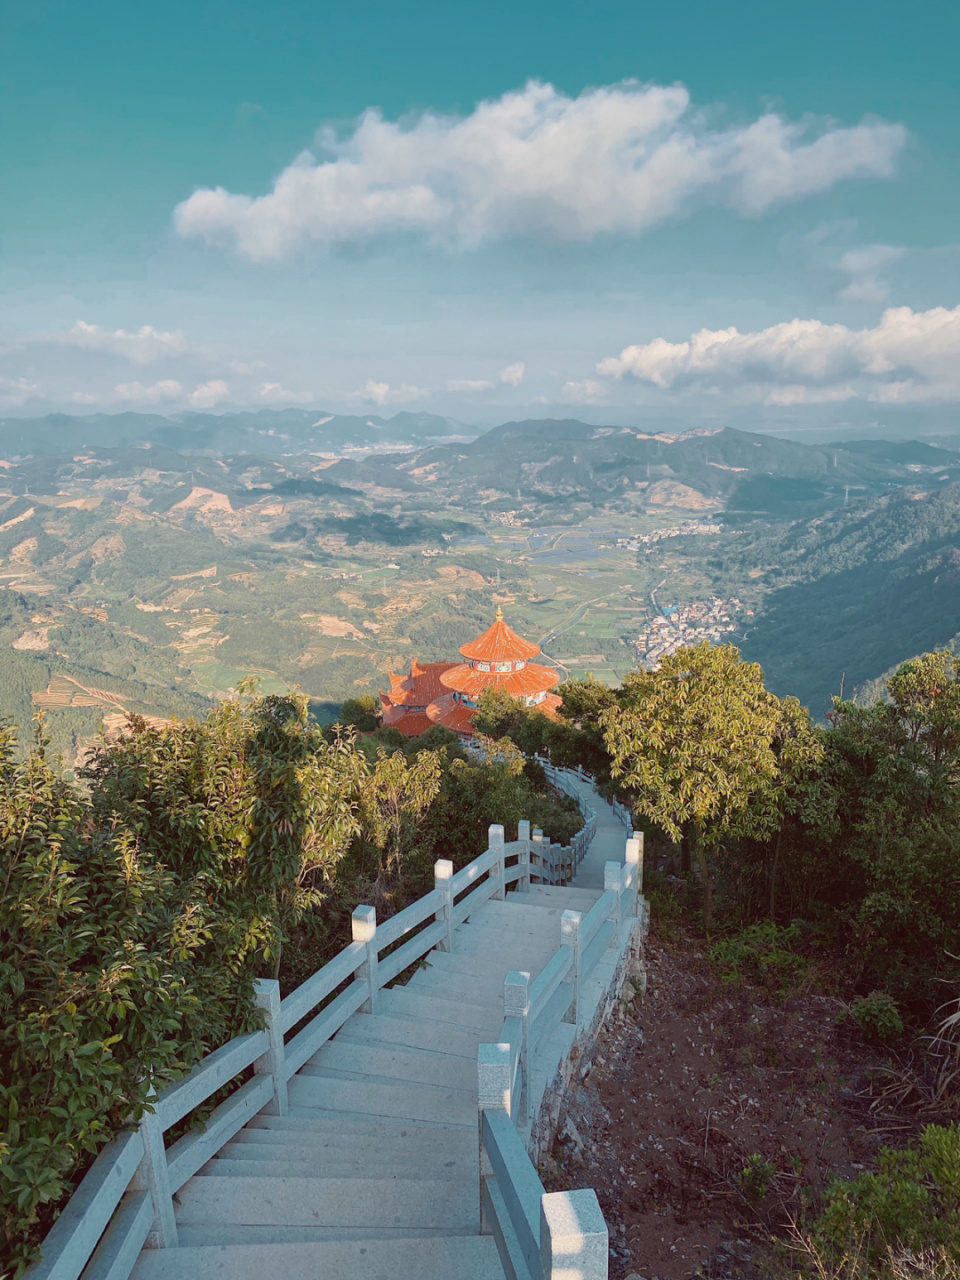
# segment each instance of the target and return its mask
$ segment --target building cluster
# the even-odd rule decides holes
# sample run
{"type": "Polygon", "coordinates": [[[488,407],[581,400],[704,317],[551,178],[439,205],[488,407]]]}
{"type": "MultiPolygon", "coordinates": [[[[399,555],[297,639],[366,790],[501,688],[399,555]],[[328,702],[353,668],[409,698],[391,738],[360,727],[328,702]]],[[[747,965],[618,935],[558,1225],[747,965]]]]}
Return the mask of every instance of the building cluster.
{"type": "Polygon", "coordinates": [[[723,532],[723,525],[691,519],[675,526],[653,530],[649,533],[628,538],[620,538],[616,540],[616,547],[633,550],[647,548],[662,540],[674,537],[701,534],[715,534],[723,532]]]}
{"type": "Polygon", "coordinates": [[[724,599],[713,597],[706,601],[667,607],[640,632],[632,646],[639,664],[649,670],[656,670],[663,658],[683,647],[694,645],[705,640],[715,643],[736,629],[735,615],[741,611],[741,602],[736,598],[724,599]]]}
{"type": "Polygon", "coordinates": [[[381,692],[383,724],[395,727],[408,737],[418,736],[436,723],[465,736],[473,735],[472,721],[481,695],[486,688],[497,688],[552,717],[562,701],[553,691],[561,679],[556,669],[528,661],[540,653],[540,646],[521,637],[504,622],[502,610],[498,607],[494,624],[477,639],[459,648],[466,662],[421,664],[414,658],[409,676],[389,673],[391,689],[381,692]]]}

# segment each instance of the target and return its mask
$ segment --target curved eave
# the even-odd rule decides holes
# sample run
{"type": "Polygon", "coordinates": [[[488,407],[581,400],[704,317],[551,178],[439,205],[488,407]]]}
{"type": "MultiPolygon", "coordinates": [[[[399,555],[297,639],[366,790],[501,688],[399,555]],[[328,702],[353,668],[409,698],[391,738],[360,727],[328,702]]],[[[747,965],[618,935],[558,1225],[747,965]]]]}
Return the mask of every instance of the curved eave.
{"type": "Polygon", "coordinates": [[[560,675],[554,669],[540,665],[529,665],[518,671],[500,673],[479,671],[467,664],[461,664],[444,673],[441,677],[441,683],[447,688],[461,693],[476,701],[486,688],[502,689],[514,698],[531,697],[559,685],[560,675]]]}

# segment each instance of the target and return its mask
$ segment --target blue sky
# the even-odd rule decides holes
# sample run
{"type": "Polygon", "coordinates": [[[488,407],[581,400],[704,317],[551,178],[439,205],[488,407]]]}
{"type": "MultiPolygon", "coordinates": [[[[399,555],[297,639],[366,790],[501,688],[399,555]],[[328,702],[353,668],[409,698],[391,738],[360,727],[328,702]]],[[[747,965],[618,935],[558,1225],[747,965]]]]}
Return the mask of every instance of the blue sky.
{"type": "Polygon", "coordinates": [[[829,424],[954,426],[960,390],[960,120],[957,67],[960,8],[944,3],[662,4],[562,0],[475,4],[169,3],[163,6],[7,0],[3,20],[3,346],[0,352],[0,410],[8,414],[299,405],[383,413],[422,408],[474,422],[559,414],[620,421],[720,422],[801,430],[829,424]]]}

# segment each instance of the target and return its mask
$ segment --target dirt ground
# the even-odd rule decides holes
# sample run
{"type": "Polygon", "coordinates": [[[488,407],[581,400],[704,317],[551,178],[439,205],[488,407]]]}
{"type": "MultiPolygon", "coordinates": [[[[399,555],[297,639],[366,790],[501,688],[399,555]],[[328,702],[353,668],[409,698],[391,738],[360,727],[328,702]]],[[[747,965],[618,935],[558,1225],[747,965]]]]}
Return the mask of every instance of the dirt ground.
{"type": "Polygon", "coordinates": [[[653,934],[646,949],[647,990],[606,1026],[585,1076],[569,1093],[556,1144],[540,1170],[548,1190],[595,1187],[611,1231],[611,1280],[691,1280],[768,1280],[774,1271],[770,1251],[772,1235],[782,1235],[834,1172],[849,1177],[868,1166],[879,1145],[907,1143],[917,1124],[908,1118],[871,1111],[868,1079],[885,1061],[856,1032],[835,1026],[841,1002],[818,995],[796,995],[777,1005],[755,988],[722,984],[694,939],[665,940],[653,934]]]}

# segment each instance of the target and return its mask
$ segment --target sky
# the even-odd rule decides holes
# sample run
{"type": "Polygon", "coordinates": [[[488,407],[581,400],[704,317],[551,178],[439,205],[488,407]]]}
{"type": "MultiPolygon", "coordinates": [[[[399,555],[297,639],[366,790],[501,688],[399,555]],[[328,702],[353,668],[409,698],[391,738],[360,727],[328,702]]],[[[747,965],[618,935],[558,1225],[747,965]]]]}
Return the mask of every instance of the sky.
{"type": "Polygon", "coordinates": [[[522,416],[684,426],[726,423],[766,430],[960,431],[960,76],[960,6],[945,1],[817,0],[804,4],[549,0],[344,5],[288,0],[171,0],[159,7],[100,0],[5,0],[2,19],[0,414],[222,411],[293,406],[364,414],[423,409],[482,426],[522,416]]]}

